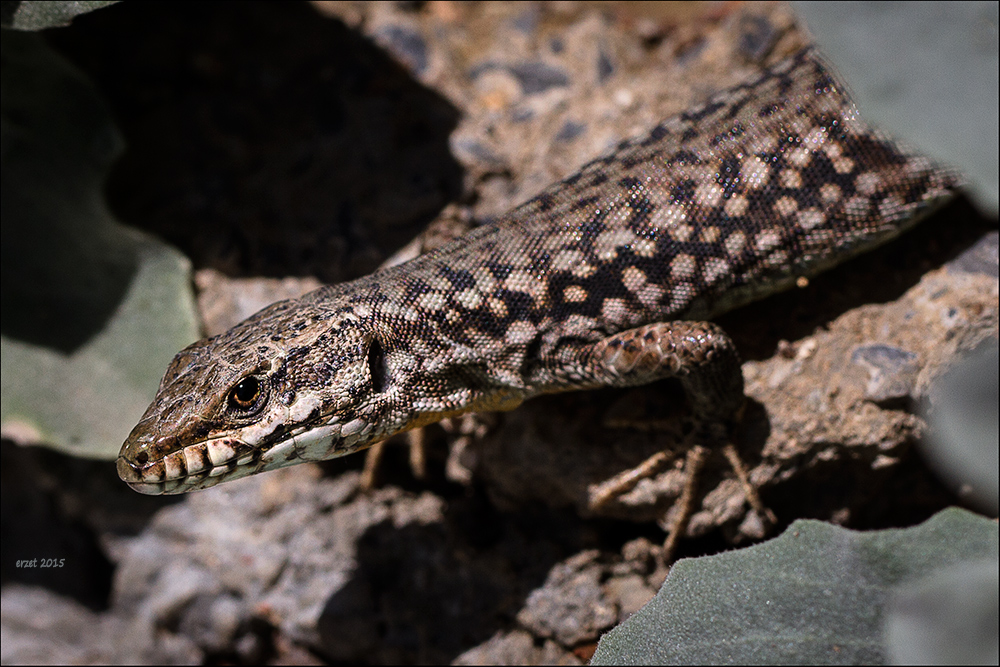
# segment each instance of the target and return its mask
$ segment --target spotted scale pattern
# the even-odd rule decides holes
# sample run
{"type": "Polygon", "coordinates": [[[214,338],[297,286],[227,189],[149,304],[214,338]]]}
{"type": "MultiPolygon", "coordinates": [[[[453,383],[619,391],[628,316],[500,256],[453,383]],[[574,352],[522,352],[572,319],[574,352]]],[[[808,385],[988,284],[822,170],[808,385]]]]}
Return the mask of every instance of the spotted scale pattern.
{"type": "Polygon", "coordinates": [[[702,419],[724,420],[743,400],[738,355],[721,329],[703,320],[781,289],[899,234],[954,192],[957,178],[883,136],[864,123],[838,83],[809,48],[656,127],[646,136],[628,141],[499,219],[429,254],[349,283],[325,287],[301,298],[275,304],[221,335],[183,350],[169,367],[157,396],[122,448],[118,474],[134,488],[145,493],[178,493],[302,461],[330,458],[362,449],[394,433],[468,411],[508,409],[539,393],[648,382],[660,377],[679,376],[702,419]],[[236,400],[235,387],[244,380],[257,390],[253,401],[236,400]]]}

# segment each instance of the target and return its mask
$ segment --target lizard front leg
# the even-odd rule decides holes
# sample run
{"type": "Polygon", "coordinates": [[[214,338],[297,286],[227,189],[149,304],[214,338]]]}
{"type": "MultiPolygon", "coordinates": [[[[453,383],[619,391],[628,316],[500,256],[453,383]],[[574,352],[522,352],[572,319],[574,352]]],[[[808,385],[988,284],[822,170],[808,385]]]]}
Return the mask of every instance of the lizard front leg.
{"type": "Polygon", "coordinates": [[[719,326],[709,322],[676,321],[655,323],[617,333],[578,351],[589,379],[606,386],[636,386],[667,378],[677,378],[682,384],[696,416],[704,422],[723,425],[734,419],[743,403],[743,382],[739,356],[731,339],[719,326]]]}
{"type": "MultiPolygon", "coordinates": [[[[575,352],[578,362],[575,367],[581,369],[586,380],[609,386],[632,386],[672,377],[681,382],[699,425],[686,455],[685,466],[687,481],[678,502],[680,506],[675,518],[667,528],[668,536],[661,553],[661,560],[664,564],[669,561],[693,511],[698,474],[705,461],[708,447],[721,447],[744,488],[748,503],[768,521],[774,522],[773,514],[765,508],[751,484],[731,436],[742,415],[744,402],[742,373],[738,354],[732,341],[719,326],[708,322],[677,321],[651,324],[617,333],[591,345],[578,348],[575,352]]],[[[627,492],[642,480],[655,474],[673,458],[669,452],[662,450],[639,465],[590,488],[589,505],[594,509],[627,492]]]]}

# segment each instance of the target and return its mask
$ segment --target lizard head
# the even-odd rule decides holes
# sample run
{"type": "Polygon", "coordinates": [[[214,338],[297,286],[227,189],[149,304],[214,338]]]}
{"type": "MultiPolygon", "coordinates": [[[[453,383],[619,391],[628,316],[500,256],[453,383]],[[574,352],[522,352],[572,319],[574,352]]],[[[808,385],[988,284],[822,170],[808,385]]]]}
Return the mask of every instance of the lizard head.
{"type": "Polygon", "coordinates": [[[137,491],[149,494],[176,493],[211,487],[221,482],[310,460],[321,460],[348,454],[371,445],[407,427],[412,420],[408,410],[399,408],[398,393],[389,383],[385,346],[370,324],[366,305],[345,301],[341,308],[319,307],[308,301],[295,300],[276,303],[221,335],[195,343],[177,354],[164,375],[155,398],[123,445],[117,463],[118,475],[137,491]]]}

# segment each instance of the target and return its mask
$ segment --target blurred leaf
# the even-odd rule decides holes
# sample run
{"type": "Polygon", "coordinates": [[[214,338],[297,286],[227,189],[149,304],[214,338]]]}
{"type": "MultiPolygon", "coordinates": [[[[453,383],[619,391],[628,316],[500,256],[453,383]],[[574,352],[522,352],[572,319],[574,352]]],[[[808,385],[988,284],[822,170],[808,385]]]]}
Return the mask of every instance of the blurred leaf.
{"type": "Polygon", "coordinates": [[[759,545],[714,556],[678,561],[657,595],[648,605],[602,638],[591,664],[715,664],[750,663],[851,664],[884,662],[887,658],[881,629],[886,605],[895,586],[909,584],[939,569],[966,560],[998,559],[997,523],[960,509],[947,509],[914,528],[858,532],[811,520],[796,521],[779,537],[759,545]]]}
{"type": "Polygon", "coordinates": [[[928,417],[933,429],[931,436],[920,444],[933,469],[943,476],[962,496],[975,501],[978,507],[996,517],[998,510],[1000,491],[1000,475],[998,415],[998,367],[1000,356],[996,340],[991,339],[935,381],[930,399],[935,411],[928,417]]]}
{"type": "Polygon", "coordinates": [[[794,2],[795,10],[803,16],[822,51],[845,78],[864,118],[886,131],[914,145],[936,159],[959,168],[971,179],[976,200],[995,216],[998,208],[998,140],[1000,124],[998,106],[998,18],[1000,7],[996,1],[975,2],[923,3],[899,2],[794,2]]]}
{"type": "Polygon", "coordinates": [[[84,0],[68,1],[34,0],[23,2],[11,2],[7,1],[0,3],[0,26],[20,30],[35,31],[43,29],[68,25],[75,16],[93,11],[115,3],[117,0],[84,0]]]}
{"type": "Polygon", "coordinates": [[[42,442],[75,455],[111,459],[151,399],[164,368],[176,352],[198,336],[187,258],[163,243],[117,223],[106,209],[101,190],[107,170],[122,144],[103,103],[87,80],[52,52],[37,34],[3,31],[0,124],[2,134],[0,219],[2,232],[0,348],[2,434],[22,443],[42,442]]]}
{"type": "Polygon", "coordinates": [[[997,559],[959,563],[940,570],[928,577],[894,592],[888,607],[886,628],[889,656],[893,664],[915,664],[996,665],[998,661],[998,586],[1000,582],[997,559]]]}

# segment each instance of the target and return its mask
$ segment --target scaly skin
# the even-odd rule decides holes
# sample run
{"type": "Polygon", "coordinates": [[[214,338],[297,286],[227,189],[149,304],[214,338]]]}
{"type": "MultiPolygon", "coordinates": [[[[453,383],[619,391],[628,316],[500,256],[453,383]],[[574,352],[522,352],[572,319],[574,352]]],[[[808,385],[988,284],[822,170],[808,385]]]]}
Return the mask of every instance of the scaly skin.
{"type": "Polygon", "coordinates": [[[178,493],[285,466],[350,454],[399,432],[465,412],[512,409],[531,396],[557,391],[642,384],[664,377],[680,377],[701,420],[725,425],[742,402],[742,381],[734,345],[717,326],[702,320],[780,290],[897,235],[953,193],[957,179],[920,156],[907,152],[865,124],[830,73],[807,48],[746,82],[660,124],[646,137],[627,142],[501,218],[430,254],[345,284],[324,287],[301,298],[275,303],[222,335],[201,341],[180,352],[167,370],[156,397],[123,446],[117,465],[120,477],[141,493],[178,493]]]}

